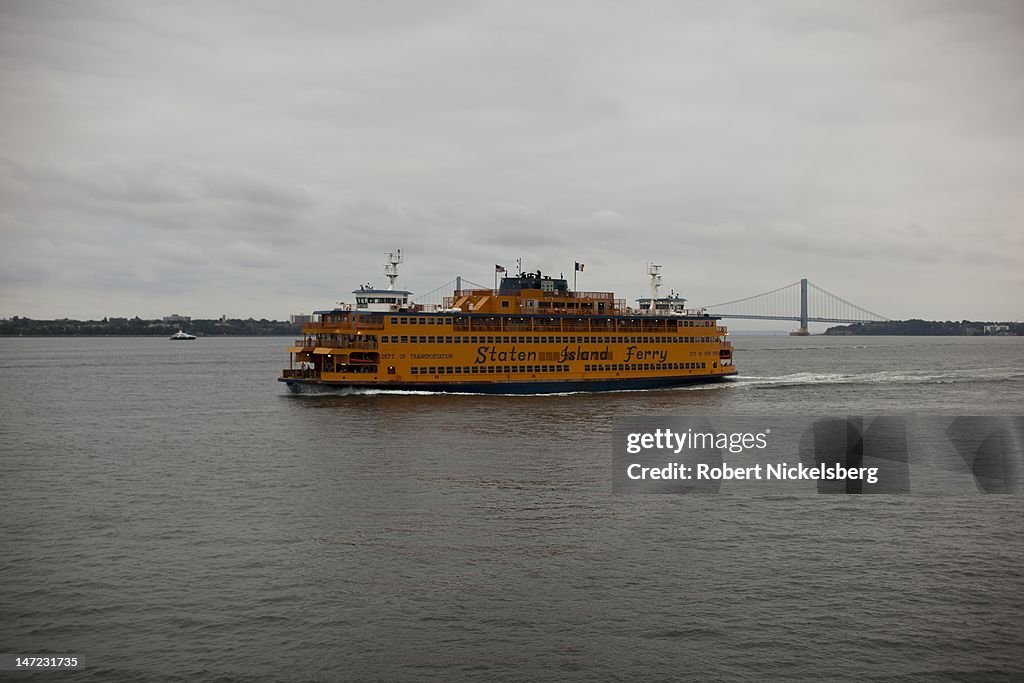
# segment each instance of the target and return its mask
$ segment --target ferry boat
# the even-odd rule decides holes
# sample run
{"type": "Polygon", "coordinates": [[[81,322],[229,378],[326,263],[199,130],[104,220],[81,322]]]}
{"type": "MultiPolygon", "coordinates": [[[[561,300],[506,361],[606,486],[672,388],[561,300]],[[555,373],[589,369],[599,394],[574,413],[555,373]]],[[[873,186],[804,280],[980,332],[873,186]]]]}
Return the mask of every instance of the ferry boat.
{"type": "Polygon", "coordinates": [[[386,255],[385,273],[391,283],[386,290],[365,285],[354,291],[356,303],[314,312],[313,321],[302,326],[302,336],[288,350],[291,362],[279,378],[294,394],[365,388],[467,393],[520,394],[649,389],[725,380],[737,374],[727,329],[703,310],[686,309],[682,296],[658,297],[662,266],[650,265],[651,296],[639,300],[635,310],[609,292],[571,291],[565,278],[547,276],[538,271],[503,277],[496,289],[463,289],[457,283],[455,292],[438,307],[410,302],[411,292],[397,288],[398,267],[403,261],[401,250],[386,255]]]}
{"type": "Polygon", "coordinates": [[[180,330],[169,337],[170,340],[196,340],[197,337],[181,330],[180,330]]]}

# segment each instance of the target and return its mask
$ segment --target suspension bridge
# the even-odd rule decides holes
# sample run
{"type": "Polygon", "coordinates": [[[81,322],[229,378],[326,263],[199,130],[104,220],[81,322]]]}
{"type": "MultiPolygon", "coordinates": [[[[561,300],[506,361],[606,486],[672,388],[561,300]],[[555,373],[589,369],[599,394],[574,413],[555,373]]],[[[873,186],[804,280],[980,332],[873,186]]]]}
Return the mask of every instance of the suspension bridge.
{"type": "Polygon", "coordinates": [[[836,323],[881,322],[889,319],[850,302],[826,290],[804,278],[799,281],[767,292],[736,300],[702,307],[708,314],[722,318],[796,321],[800,323],[800,333],[806,333],[810,322],[836,323]]]}

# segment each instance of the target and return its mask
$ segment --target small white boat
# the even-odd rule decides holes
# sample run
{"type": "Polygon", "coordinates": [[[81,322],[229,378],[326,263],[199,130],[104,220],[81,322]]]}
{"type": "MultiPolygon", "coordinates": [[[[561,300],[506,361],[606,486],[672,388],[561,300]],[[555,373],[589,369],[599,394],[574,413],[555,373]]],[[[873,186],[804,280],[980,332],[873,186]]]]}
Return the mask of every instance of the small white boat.
{"type": "Polygon", "coordinates": [[[195,340],[197,337],[179,330],[178,332],[172,335],[169,339],[172,340],[195,340]]]}

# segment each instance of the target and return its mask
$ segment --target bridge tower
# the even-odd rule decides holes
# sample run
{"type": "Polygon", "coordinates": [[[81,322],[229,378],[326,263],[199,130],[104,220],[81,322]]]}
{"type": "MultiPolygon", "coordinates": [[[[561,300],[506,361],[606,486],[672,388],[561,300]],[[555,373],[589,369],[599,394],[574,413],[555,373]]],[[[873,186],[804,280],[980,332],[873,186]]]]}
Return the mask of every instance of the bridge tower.
{"type": "Polygon", "coordinates": [[[805,336],[809,334],[808,325],[809,320],[808,305],[808,278],[802,278],[800,282],[800,329],[796,334],[801,336],[805,336]]]}

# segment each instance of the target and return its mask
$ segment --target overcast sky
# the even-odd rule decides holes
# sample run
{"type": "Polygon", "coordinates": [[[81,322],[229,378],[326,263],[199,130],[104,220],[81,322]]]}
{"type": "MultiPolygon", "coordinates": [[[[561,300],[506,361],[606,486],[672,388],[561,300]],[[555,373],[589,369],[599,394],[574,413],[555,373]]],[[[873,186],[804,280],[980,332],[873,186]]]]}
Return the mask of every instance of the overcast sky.
{"type": "Polygon", "coordinates": [[[64,2],[0,0],[0,317],[190,316],[275,317],[331,306],[364,281],[383,286],[384,251],[404,249],[401,285],[421,295],[461,275],[490,286],[495,263],[572,277],[574,260],[586,264],[578,288],[612,291],[631,299],[646,293],[646,263],[663,264],[666,284],[699,305],[731,300],[791,283],[803,277],[866,308],[894,318],[1024,320],[1024,2],[679,2],[383,2],[64,2]]]}

